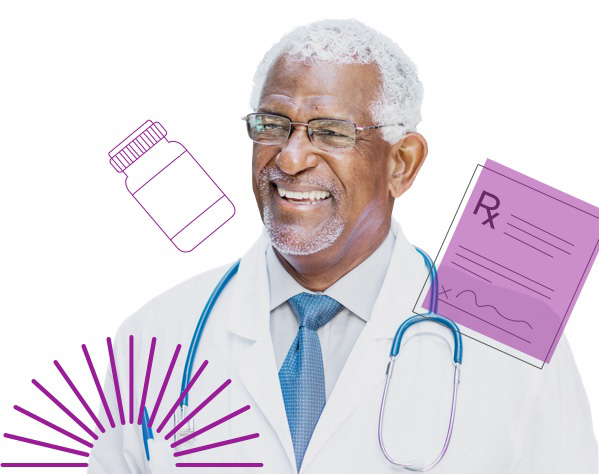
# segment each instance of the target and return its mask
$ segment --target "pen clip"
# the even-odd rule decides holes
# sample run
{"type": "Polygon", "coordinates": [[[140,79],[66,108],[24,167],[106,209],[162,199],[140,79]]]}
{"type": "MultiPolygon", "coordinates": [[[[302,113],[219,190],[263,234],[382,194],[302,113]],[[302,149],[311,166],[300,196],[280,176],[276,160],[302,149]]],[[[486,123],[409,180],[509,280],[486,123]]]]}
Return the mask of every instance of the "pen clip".
{"type": "Polygon", "coordinates": [[[154,440],[153,432],[149,424],[149,419],[148,412],[146,407],[144,407],[144,413],[142,421],[142,432],[144,444],[146,455],[147,460],[150,461],[149,439],[154,440]]]}

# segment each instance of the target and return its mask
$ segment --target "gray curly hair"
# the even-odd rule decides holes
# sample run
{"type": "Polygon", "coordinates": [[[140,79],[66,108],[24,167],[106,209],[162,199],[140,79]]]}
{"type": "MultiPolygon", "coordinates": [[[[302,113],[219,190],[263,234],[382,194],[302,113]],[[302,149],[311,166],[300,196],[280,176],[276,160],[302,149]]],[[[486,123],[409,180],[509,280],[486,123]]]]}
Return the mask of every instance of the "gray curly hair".
{"type": "Polygon", "coordinates": [[[299,27],[282,37],[280,41],[271,47],[260,63],[254,76],[250,105],[255,112],[258,108],[260,96],[270,68],[282,54],[286,54],[290,59],[312,64],[319,62],[331,62],[339,64],[366,64],[375,63],[380,70],[382,83],[376,98],[370,106],[371,115],[375,124],[404,124],[381,128],[383,139],[392,144],[400,140],[407,133],[415,130],[421,119],[421,108],[423,88],[418,78],[416,66],[397,44],[384,35],[356,20],[323,20],[299,27]]]}

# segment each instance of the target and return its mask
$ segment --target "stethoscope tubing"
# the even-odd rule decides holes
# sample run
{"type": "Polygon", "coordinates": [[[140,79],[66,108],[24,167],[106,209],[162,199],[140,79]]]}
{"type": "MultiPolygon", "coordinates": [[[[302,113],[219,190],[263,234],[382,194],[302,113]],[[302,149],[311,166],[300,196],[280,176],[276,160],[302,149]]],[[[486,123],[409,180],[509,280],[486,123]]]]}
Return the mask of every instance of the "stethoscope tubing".
{"type": "MultiPolygon", "coordinates": [[[[240,263],[240,259],[233,264],[223,276],[213,291],[204,307],[195,329],[189,348],[184,369],[181,388],[181,394],[185,390],[191,379],[196,355],[204,328],[214,306],[220,295],[231,279],[238,271],[240,263]]],[[[187,393],[179,405],[182,407],[188,405],[188,394],[187,393]]]]}
{"type": "Polygon", "coordinates": [[[458,388],[460,381],[460,363],[454,363],[454,382],[450,419],[443,447],[440,453],[434,461],[425,467],[413,467],[410,463],[397,461],[393,459],[386,449],[384,442],[383,433],[384,415],[390,382],[391,381],[396,357],[392,356],[388,364],[384,389],[379,413],[378,434],[380,448],[387,460],[392,464],[410,471],[421,472],[427,471],[435,467],[444,457],[448,449],[453,430],[457,405],[457,400],[458,388]]]}
{"type": "MultiPolygon", "coordinates": [[[[434,263],[424,251],[416,247],[416,249],[423,257],[431,278],[431,292],[430,305],[431,309],[427,314],[413,316],[402,323],[395,334],[387,367],[385,384],[379,413],[378,434],[380,447],[387,460],[394,465],[413,471],[426,471],[431,469],[439,463],[445,454],[448,448],[453,428],[457,403],[457,393],[460,380],[460,368],[462,360],[462,342],[461,333],[457,325],[452,321],[436,314],[438,301],[438,285],[434,263]],[[383,433],[383,427],[384,415],[390,382],[393,372],[396,358],[399,353],[402,338],[407,329],[413,325],[426,320],[431,320],[443,325],[452,331],[454,338],[454,383],[450,421],[443,448],[438,457],[430,464],[422,468],[413,467],[408,463],[401,463],[394,460],[388,453],[384,444],[383,433]]],[[[240,261],[239,259],[226,272],[216,286],[205,305],[196,326],[189,348],[182,378],[181,393],[185,390],[191,379],[194,362],[204,328],[214,306],[222,292],[234,275],[238,272],[240,261]]],[[[142,431],[147,459],[150,460],[148,441],[153,438],[153,434],[147,424],[147,410],[142,425],[142,431]]],[[[180,403],[181,410],[188,406],[188,393],[180,403]]]]}
{"type": "Polygon", "coordinates": [[[392,464],[407,470],[419,472],[427,471],[433,468],[442,460],[446,453],[450,442],[453,430],[457,405],[458,388],[460,381],[463,352],[461,332],[456,324],[452,321],[436,314],[438,302],[438,285],[436,268],[429,256],[423,251],[416,247],[417,251],[421,254],[429,271],[431,281],[429,305],[431,309],[428,313],[413,316],[404,321],[399,327],[395,335],[390,353],[390,359],[387,366],[384,388],[379,413],[378,431],[379,445],[386,459],[392,464]],[[454,366],[454,378],[450,419],[446,436],[441,452],[433,462],[423,467],[413,467],[411,463],[396,461],[388,452],[384,443],[383,430],[385,410],[390,383],[393,373],[396,359],[399,353],[402,339],[407,329],[416,324],[425,321],[433,321],[446,327],[452,332],[454,339],[454,352],[453,356],[454,366]]]}

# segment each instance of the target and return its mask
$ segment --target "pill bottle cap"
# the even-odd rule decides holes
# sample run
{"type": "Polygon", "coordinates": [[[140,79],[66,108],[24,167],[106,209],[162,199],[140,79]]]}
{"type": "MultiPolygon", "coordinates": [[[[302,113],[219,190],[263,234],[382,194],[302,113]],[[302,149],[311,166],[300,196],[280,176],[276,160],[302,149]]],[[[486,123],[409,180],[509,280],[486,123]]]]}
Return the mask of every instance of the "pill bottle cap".
{"type": "Polygon", "coordinates": [[[153,122],[148,120],[113,149],[109,152],[110,162],[117,172],[122,172],[151,148],[159,141],[166,136],[167,132],[159,122],[153,122]]]}

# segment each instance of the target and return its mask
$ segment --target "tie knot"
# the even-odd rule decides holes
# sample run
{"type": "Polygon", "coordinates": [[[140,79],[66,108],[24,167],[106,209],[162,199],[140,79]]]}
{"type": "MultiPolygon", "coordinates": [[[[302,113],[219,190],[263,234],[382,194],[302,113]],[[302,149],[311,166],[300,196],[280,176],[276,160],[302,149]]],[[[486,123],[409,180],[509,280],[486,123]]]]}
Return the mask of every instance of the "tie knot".
{"type": "Polygon", "coordinates": [[[305,327],[309,329],[315,330],[327,323],[338,313],[342,306],[338,301],[326,295],[318,295],[306,293],[301,293],[289,299],[290,306],[297,317],[301,327],[305,327]]]}

